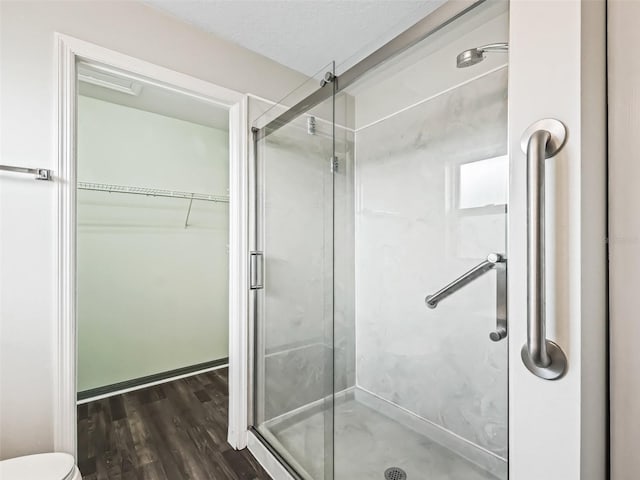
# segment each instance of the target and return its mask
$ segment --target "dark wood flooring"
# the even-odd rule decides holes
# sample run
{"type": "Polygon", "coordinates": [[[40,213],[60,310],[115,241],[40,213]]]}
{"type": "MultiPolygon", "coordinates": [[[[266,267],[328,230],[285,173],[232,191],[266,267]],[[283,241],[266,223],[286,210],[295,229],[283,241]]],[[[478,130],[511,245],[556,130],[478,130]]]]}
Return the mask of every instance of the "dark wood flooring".
{"type": "Polygon", "coordinates": [[[85,404],[78,406],[78,464],[84,480],[209,480],[265,480],[270,478],[247,450],[235,451],[227,444],[228,372],[225,368],[85,404]]]}

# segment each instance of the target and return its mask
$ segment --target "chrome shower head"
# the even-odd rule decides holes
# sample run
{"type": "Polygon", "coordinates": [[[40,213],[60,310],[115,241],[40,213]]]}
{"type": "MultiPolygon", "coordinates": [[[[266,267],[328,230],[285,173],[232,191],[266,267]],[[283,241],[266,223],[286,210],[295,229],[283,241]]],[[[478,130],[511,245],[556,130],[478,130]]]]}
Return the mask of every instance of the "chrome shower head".
{"type": "Polygon", "coordinates": [[[457,68],[464,68],[478,64],[485,58],[485,53],[490,52],[508,52],[508,43],[504,42],[505,43],[495,43],[469,49],[462,52],[457,56],[456,61],[457,68]]]}
{"type": "Polygon", "coordinates": [[[477,48],[473,48],[462,52],[457,56],[456,61],[457,68],[465,68],[476,64],[481,62],[484,58],[484,52],[477,48]]]}

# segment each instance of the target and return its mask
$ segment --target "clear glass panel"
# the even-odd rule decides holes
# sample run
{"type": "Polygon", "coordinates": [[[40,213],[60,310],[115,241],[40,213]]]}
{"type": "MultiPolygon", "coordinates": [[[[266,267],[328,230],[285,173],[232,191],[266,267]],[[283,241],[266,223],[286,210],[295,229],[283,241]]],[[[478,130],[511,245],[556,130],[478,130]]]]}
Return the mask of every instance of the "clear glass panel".
{"type": "MultiPolygon", "coordinates": [[[[264,289],[256,290],[254,427],[304,479],[333,479],[333,288],[333,183],[332,162],[334,146],[333,124],[334,104],[333,88],[330,83],[328,98],[312,109],[280,126],[277,130],[258,140],[256,147],[257,227],[256,248],[264,253],[264,289]],[[291,425],[298,423],[302,417],[313,423],[314,429],[292,438],[288,433],[291,425]]],[[[300,99],[286,98],[282,104],[272,108],[256,123],[263,127],[300,99]]],[[[334,73],[332,64],[298,91],[318,90],[320,79],[328,72],[334,73]]]]}
{"type": "Polygon", "coordinates": [[[257,387],[259,430],[305,478],[346,480],[372,478],[505,479],[507,475],[507,341],[492,342],[488,337],[497,324],[497,274],[493,270],[429,310],[423,300],[495,252],[506,254],[507,158],[507,53],[494,53],[470,68],[456,68],[456,55],[466,49],[508,40],[508,2],[496,1],[484,3],[363,77],[333,99],[334,130],[328,140],[307,133],[309,117],[323,117],[311,110],[260,142],[258,155],[264,228],[261,232],[268,273],[258,322],[257,387]],[[334,152],[337,168],[330,177],[325,161],[334,152]]]}
{"type": "MultiPolygon", "coordinates": [[[[508,40],[508,3],[486,2],[372,72],[338,95],[338,101],[348,105],[348,117],[355,119],[355,167],[350,197],[355,199],[353,207],[336,193],[336,218],[351,218],[350,222],[335,225],[336,253],[352,249],[354,307],[340,324],[338,305],[349,289],[341,290],[336,269],[335,378],[348,380],[335,391],[335,480],[384,478],[387,469],[392,478],[417,478],[504,479],[507,475],[507,341],[492,342],[488,334],[496,329],[496,272],[492,271],[447,298],[434,309],[426,308],[424,299],[482,261],[492,252],[506,253],[507,155],[507,54],[487,54],[485,61],[468,68],[456,68],[456,55],[465,49],[508,40]]],[[[308,431],[310,426],[299,423],[298,431],[308,431]]]]}

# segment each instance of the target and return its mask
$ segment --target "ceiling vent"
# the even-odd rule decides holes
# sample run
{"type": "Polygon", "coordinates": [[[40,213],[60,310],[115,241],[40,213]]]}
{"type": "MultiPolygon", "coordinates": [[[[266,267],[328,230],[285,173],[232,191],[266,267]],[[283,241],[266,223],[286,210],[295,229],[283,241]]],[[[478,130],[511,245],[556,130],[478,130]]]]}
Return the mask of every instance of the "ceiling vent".
{"type": "Polygon", "coordinates": [[[138,96],[142,90],[142,85],[134,80],[91,69],[79,65],[78,74],[78,79],[79,81],[108,89],[129,95],[138,96]]]}

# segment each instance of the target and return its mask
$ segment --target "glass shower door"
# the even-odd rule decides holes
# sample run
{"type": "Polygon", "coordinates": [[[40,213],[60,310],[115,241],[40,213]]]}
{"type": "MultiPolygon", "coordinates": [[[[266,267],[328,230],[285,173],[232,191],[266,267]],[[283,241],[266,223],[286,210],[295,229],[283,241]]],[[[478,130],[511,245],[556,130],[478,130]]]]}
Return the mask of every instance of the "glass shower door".
{"type": "MultiPolygon", "coordinates": [[[[486,1],[345,87],[339,75],[340,97],[350,97],[355,139],[354,208],[350,209],[354,226],[354,328],[341,333],[336,315],[335,343],[336,359],[342,341],[355,351],[355,365],[336,362],[335,376],[355,370],[344,390],[336,389],[334,413],[334,480],[363,479],[426,479],[503,480],[507,478],[507,361],[505,269],[508,168],[507,135],[508,56],[501,50],[470,66],[456,61],[460,53],[480,46],[508,40],[508,3],[486,1]]],[[[336,193],[336,219],[345,207],[336,193]]],[[[340,230],[336,223],[336,254],[345,240],[337,241],[340,230]]]]}
{"type": "Polygon", "coordinates": [[[334,101],[331,65],[301,87],[300,91],[319,89],[323,99],[312,108],[296,109],[295,93],[272,108],[256,122],[254,130],[255,159],[254,172],[255,190],[254,243],[252,257],[254,336],[254,387],[253,424],[256,431],[300,477],[317,480],[333,478],[333,282],[334,136],[334,101]],[[293,436],[290,426],[306,420],[310,428],[293,436]]]}
{"type": "Polygon", "coordinates": [[[258,432],[302,478],[315,480],[459,478],[467,480],[504,480],[507,476],[507,348],[504,300],[508,163],[507,154],[507,95],[508,65],[503,43],[509,38],[507,2],[483,2],[406,50],[370,69],[340,76],[329,95],[321,89],[257,133],[258,249],[264,264],[264,287],[255,295],[255,424],[258,432]],[[456,61],[460,53],[499,42],[504,48],[473,64],[456,61]],[[444,293],[426,300],[469,269],[466,285],[445,299],[444,293]]]}

